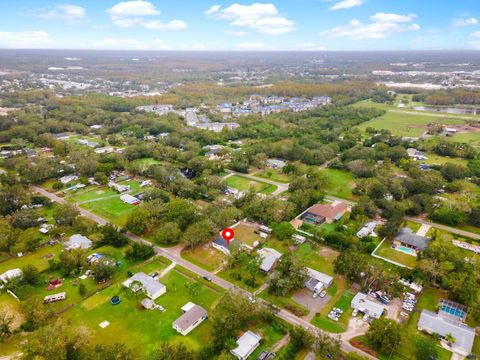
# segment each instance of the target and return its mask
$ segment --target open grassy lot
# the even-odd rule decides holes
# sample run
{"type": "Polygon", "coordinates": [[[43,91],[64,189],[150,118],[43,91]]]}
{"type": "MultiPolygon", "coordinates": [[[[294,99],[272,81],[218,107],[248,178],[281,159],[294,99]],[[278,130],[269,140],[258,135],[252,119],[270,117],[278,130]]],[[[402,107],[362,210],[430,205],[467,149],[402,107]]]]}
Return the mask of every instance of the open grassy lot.
{"type": "Polygon", "coordinates": [[[188,302],[191,301],[202,306],[210,312],[220,295],[211,289],[194,280],[186,277],[174,269],[169,272],[165,277],[159,280],[167,287],[167,292],[156,300],[157,304],[161,305],[166,309],[165,313],[154,310],[142,310],[139,304],[140,299],[135,299],[127,289],[123,289],[120,283],[111,286],[86,300],[66,313],[66,317],[77,325],[85,325],[93,331],[93,337],[100,343],[113,343],[120,342],[133,349],[137,357],[144,357],[156,348],[160,346],[162,342],[181,343],[192,349],[198,349],[211,340],[211,323],[207,320],[185,337],[175,331],[172,327],[172,322],[181,315],[181,307],[188,302]],[[115,295],[119,295],[123,301],[115,306],[110,304],[110,298],[115,295]],[[99,324],[106,320],[111,324],[104,329],[100,328],[99,324]]]}
{"type": "Polygon", "coordinates": [[[280,308],[283,308],[289,311],[298,316],[303,316],[308,315],[309,311],[306,307],[298,303],[292,298],[293,294],[290,296],[278,296],[269,293],[268,288],[267,288],[258,295],[261,298],[271,303],[280,308]]]}
{"type": "Polygon", "coordinates": [[[30,253],[21,257],[15,257],[0,263],[0,274],[8,270],[16,268],[22,268],[27,265],[32,265],[36,267],[39,271],[43,271],[49,268],[48,260],[53,259],[58,260],[58,256],[63,248],[61,244],[57,244],[53,246],[47,245],[43,247],[32,253],[30,253]]]}
{"type": "Polygon", "coordinates": [[[324,176],[327,183],[325,190],[328,195],[330,195],[351,200],[356,198],[352,193],[352,190],[355,186],[354,176],[350,173],[346,171],[334,169],[324,169],[319,172],[324,176]]]}
{"type": "Polygon", "coordinates": [[[386,114],[378,118],[373,119],[357,126],[357,128],[364,132],[367,127],[370,127],[379,130],[390,130],[395,135],[409,137],[419,137],[426,129],[426,125],[433,122],[439,123],[445,125],[461,125],[465,123],[464,115],[460,118],[454,115],[416,111],[409,109],[399,109],[398,107],[382,104],[378,104],[371,102],[366,101],[355,104],[355,106],[373,107],[386,110],[386,114]]]}
{"type": "Polygon", "coordinates": [[[205,244],[197,247],[193,249],[186,250],[182,252],[181,256],[185,259],[203,268],[208,271],[214,271],[220,267],[226,259],[226,255],[225,255],[211,246],[210,244],[205,244]]]}
{"type": "MultiPolygon", "coordinates": [[[[423,162],[430,165],[443,165],[447,163],[453,163],[458,165],[467,166],[468,162],[468,161],[463,159],[437,155],[433,153],[429,153],[428,155],[427,153],[428,159],[426,160],[421,161],[423,162]]],[[[480,137],[480,134],[476,136],[480,137]]]]}
{"type": "Polygon", "coordinates": [[[274,192],[278,188],[274,185],[248,179],[239,175],[234,175],[227,178],[226,181],[227,186],[234,188],[241,191],[246,191],[252,188],[259,193],[269,194],[274,192]]]}
{"type": "Polygon", "coordinates": [[[110,197],[121,196],[117,192],[112,189],[105,187],[93,186],[95,187],[87,187],[87,189],[80,191],[73,192],[71,191],[66,192],[67,198],[69,201],[77,203],[82,202],[91,201],[95,201],[103,198],[110,197]]]}
{"type": "Polygon", "coordinates": [[[234,232],[234,237],[235,241],[239,241],[249,246],[253,247],[255,242],[259,242],[260,243],[264,241],[259,235],[254,232],[259,228],[257,224],[245,222],[242,222],[233,228],[234,232]]]}
{"type": "Polygon", "coordinates": [[[282,183],[288,183],[292,180],[293,176],[286,174],[283,173],[282,169],[266,169],[261,171],[254,173],[255,176],[274,181],[282,183]]]}
{"type": "Polygon", "coordinates": [[[118,198],[111,198],[109,199],[101,200],[82,204],[81,207],[92,212],[97,215],[102,217],[118,226],[122,227],[126,224],[128,217],[136,208],[134,205],[127,204],[122,201],[118,198]]]}
{"type": "Polygon", "coordinates": [[[155,165],[161,163],[159,160],[149,157],[148,158],[144,158],[133,160],[131,163],[131,165],[140,166],[147,166],[155,165]]]}
{"type": "Polygon", "coordinates": [[[413,268],[416,264],[417,258],[411,255],[395,250],[391,248],[391,241],[385,240],[377,250],[374,254],[382,257],[396,262],[404,265],[408,267],[413,268]]]}
{"type": "Polygon", "coordinates": [[[227,267],[217,273],[217,277],[218,276],[248,291],[252,292],[260,288],[260,287],[267,279],[263,273],[259,273],[256,277],[255,286],[252,286],[248,281],[251,277],[246,268],[241,267],[229,268],[227,267]]]}
{"type": "Polygon", "coordinates": [[[465,133],[458,133],[451,137],[447,138],[448,140],[452,141],[465,143],[469,144],[474,147],[480,147],[480,133],[478,132],[469,132],[465,133]]]}

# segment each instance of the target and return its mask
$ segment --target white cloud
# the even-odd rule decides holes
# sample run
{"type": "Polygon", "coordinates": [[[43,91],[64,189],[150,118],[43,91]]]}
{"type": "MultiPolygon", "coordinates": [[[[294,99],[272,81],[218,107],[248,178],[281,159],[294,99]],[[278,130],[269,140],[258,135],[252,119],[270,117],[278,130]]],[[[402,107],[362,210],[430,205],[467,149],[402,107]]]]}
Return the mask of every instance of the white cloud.
{"type": "Polygon", "coordinates": [[[228,30],[224,32],[226,33],[226,34],[231,36],[238,37],[242,37],[246,35],[247,35],[247,33],[243,31],[236,31],[228,30]]]}
{"type": "Polygon", "coordinates": [[[129,49],[140,49],[144,47],[144,45],[141,41],[134,39],[125,39],[111,38],[107,38],[96,43],[96,46],[100,48],[106,48],[129,49]]]}
{"type": "Polygon", "coordinates": [[[172,48],[163,41],[164,40],[158,39],[153,39],[151,42],[153,48],[157,50],[168,50],[172,48]]]}
{"type": "Polygon", "coordinates": [[[330,10],[336,10],[347,9],[360,6],[364,3],[364,0],[344,0],[337,3],[330,7],[330,10]]]}
{"type": "Polygon", "coordinates": [[[327,50],[327,48],[322,46],[319,46],[313,43],[305,43],[297,46],[298,51],[299,50],[306,51],[323,51],[327,50]]]}
{"type": "Polygon", "coordinates": [[[255,42],[243,42],[236,45],[235,44],[235,49],[244,51],[265,50],[272,50],[276,48],[274,47],[266,44],[262,42],[257,42],[253,41],[255,42]]]}
{"type": "Polygon", "coordinates": [[[131,1],[121,2],[106,10],[114,24],[120,27],[129,28],[127,27],[140,26],[152,30],[182,30],[187,28],[187,24],[181,20],[172,20],[168,22],[164,22],[157,19],[151,20],[147,20],[147,17],[152,16],[157,16],[162,13],[157,9],[153,3],[142,0],[131,1]]]}
{"type": "Polygon", "coordinates": [[[69,22],[76,22],[81,20],[85,18],[86,14],[86,10],[82,7],[77,5],[65,3],[55,4],[52,9],[40,9],[34,10],[30,13],[25,15],[29,15],[44,19],[51,20],[63,20],[69,22]]]}
{"type": "Polygon", "coordinates": [[[480,38],[480,31],[477,31],[470,34],[472,37],[480,38]]]}
{"type": "Polygon", "coordinates": [[[345,37],[358,40],[363,39],[382,39],[396,33],[420,30],[420,26],[416,23],[412,23],[417,16],[414,14],[403,15],[391,13],[378,13],[370,17],[371,23],[365,24],[356,19],[351,20],[347,25],[339,26],[323,32],[322,31],[321,35],[333,38],[345,37]]]}
{"type": "Polygon", "coordinates": [[[53,43],[49,36],[48,32],[42,31],[35,30],[31,31],[13,32],[0,31],[0,48],[41,48],[53,43]]]}
{"type": "Polygon", "coordinates": [[[454,26],[457,27],[473,26],[479,24],[479,23],[478,19],[474,17],[469,17],[471,18],[458,19],[454,21],[454,26]]]}
{"type": "Polygon", "coordinates": [[[273,35],[289,33],[295,29],[295,25],[293,21],[281,15],[275,5],[270,3],[254,3],[250,5],[243,5],[236,3],[223,9],[218,5],[213,6],[204,13],[211,16],[216,19],[230,20],[230,26],[245,27],[261,33],[273,35]]]}
{"type": "Polygon", "coordinates": [[[219,11],[221,7],[221,5],[214,5],[209,8],[209,9],[204,12],[206,15],[210,15],[214,13],[219,11]]]}

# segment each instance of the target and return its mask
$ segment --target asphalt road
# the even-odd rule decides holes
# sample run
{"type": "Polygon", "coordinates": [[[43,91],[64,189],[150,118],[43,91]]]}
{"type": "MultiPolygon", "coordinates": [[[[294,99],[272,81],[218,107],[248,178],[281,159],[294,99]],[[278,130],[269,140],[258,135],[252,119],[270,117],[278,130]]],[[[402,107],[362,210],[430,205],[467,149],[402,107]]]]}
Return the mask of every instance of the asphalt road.
{"type": "MultiPolygon", "coordinates": [[[[126,235],[130,240],[152,246],[157,254],[163,256],[193,272],[200,276],[207,276],[211,278],[213,283],[227,290],[235,290],[247,296],[253,296],[249,292],[237,287],[233,284],[189,262],[182,258],[178,247],[172,248],[162,248],[154,245],[150,242],[134,234],[128,233],[126,235]]],[[[282,308],[274,314],[281,319],[293,325],[302,327],[305,329],[314,333],[323,332],[303,319],[282,308]]],[[[39,187],[33,186],[32,191],[42,195],[57,203],[67,203],[64,199],[39,187]]],[[[376,359],[376,358],[354,347],[346,340],[341,340],[341,347],[344,352],[355,352],[369,359],[376,359]]],[[[102,218],[77,206],[77,208],[83,216],[99,224],[104,225],[109,223],[102,218]]],[[[265,305],[269,305],[267,302],[259,298],[256,299],[265,305]]],[[[334,333],[328,335],[337,336],[334,333]]]]}

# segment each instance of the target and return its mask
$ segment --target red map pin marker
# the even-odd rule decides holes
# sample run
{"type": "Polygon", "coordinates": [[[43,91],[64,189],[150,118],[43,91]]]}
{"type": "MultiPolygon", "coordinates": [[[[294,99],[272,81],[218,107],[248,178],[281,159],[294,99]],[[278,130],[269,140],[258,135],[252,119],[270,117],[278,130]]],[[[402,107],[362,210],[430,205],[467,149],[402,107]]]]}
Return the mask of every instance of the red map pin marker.
{"type": "Polygon", "coordinates": [[[234,233],[233,229],[229,228],[224,228],[221,234],[223,238],[227,243],[228,246],[229,244],[229,243],[234,237],[234,233]]]}

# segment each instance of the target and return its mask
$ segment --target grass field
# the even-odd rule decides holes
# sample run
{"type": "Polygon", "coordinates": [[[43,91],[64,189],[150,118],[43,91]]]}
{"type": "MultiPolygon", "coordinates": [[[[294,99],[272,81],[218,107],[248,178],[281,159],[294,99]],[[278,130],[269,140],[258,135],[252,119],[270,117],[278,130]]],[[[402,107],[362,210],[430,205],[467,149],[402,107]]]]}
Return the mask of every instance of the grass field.
{"type": "MultiPolygon", "coordinates": [[[[339,296],[334,297],[334,301],[335,301],[333,306],[325,306],[321,313],[316,314],[316,316],[312,319],[311,323],[321,329],[334,333],[341,333],[346,331],[351,314],[351,302],[354,296],[354,294],[349,291],[345,291],[339,296]],[[333,321],[327,317],[328,312],[334,307],[343,310],[343,313],[338,322],[333,321]]],[[[331,304],[333,300],[329,300],[329,304],[331,304]]]]}
{"type": "MultiPolygon", "coordinates": [[[[421,161],[423,162],[430,165],[443,165],[447,163],[453,163],[459,165],[465,166],[466,167],[468,163],[468,161],[463,159],[437,155],[433,153],[429,153],[428,155],[427,153],[428,159],[426,160],[421,161]]],[[[480,139],[480,133],[478,136],[480,139]]]]}
{"type": "Polygon", "coordinates": [[[181,255],[183,258],[208,271],[214,271],[220,267],[226,259],[225,255],[219,251],[215,249],[209,244],[204,244],[206,245],[201,245],[193,249],[182,251],[181,255]]]}
{"type": "Polygon", "coordinates": [[[181,307],[190,301],[202,306],[209,312],[220,295],[211,289],[196,282],[184,276],[175,270],[171,270],[165,277],[159,280],[167,287],[167,292],[155,301],[166,309],[165,313],[154,310],[142,310],[135,299],[127,289],[123,289],[121,284],[116,284],[93,296],[66,313],[67,318],[77,325],[86,325],[93,333],[93,337],[100,343],[113,343],[120,342],[133,349],[137,356],[144,357],[166,340],[171,343],[182,343],[192,349],[198,349],[211,340],[211,326],[209,321],[207,320],[185,337],[177,333],[172,327],[172,322],[181,315],[181,307]],[[110,298],[115,295],[119,295],[123,301],[118,305],[114,306],[110,304],[110,298]],[[105,320],[109,321],[110,325],[104,329],[100,328],[98,324],[105,320]]]}
{"type": "Polygon", "coordinates": [[[262,243],[264,240],[254,231],[258,229],[258,225],[247,223],[243,223],[243,222],[233,228],[234,232],[234,237],[235,241],[239,241],[249,246],[253,247],[255,242],[262,243]]]}
{"type": "Polygon", "coordinates": [[[258,177],[278,182],[283,183],[288,183],[294,178],[290,175],[282,173],[282,169],[265,169],[267,170],[260,171],[253,174],[257,177],[258,177]]]}
{"type": "Polygon", "coordinates": [[[417,262],[417,258],[411,255],[409,255],[391,248],[391,243],[389,240],[385,240],[377,250],[374,254],[382,257],[396,262],[411,268],[415,266],[417,262]]]}
{"type": "Polygon", "coordinates": [[[352,190],[355,186],[354,176],[350,173],[345,171],[334,169],[324,169],[319,172],[324,175],[327,184],[325,190],[327,194],[345,199],[352,200],[356,197],[352,194],[352,190]]]}
{"type": "Polygon", "coordinates": [[[239,175],[234,175],[227,178],[226,181],[227,186],[234,188],[241,191],[246,191],[252,188],[258,193],[271,194],[278,188],[274,185],[248,179],[239,175]]]}
{"type": "Polygon", "coordinates": [[[461,125],[465,123],[465,121],[454,117],[445,117],[441,116],[437,117],[420,113],[412,113],[399,110],[390,110],[384,115],[378,118],[376,118],[357,126],[357,128],[364,132],[367,127],[370,127],[379,130],[390,130],[394,135],[408,137],[420,137],[425,131],[427,125],[433,122],[439,123],[445,125],[461,125]]]}
{"type": "Polygon", "coordinates": [[[451,137],[447,138],[448,140],[452,141],[465,143],[469,144],[474,147],[480,147],[480,133],[478,132],[470,132],[466,133],[458,133],[451,137]]]}
{"type": "Polygon", "coordinates": [[[126,223],[129,215],[137,208],[133,205],[127,204],[123,202],[120,198],[111,198],[82,204],[81,207],[97,215],[102,217],[120,227],[123,227],[126,223]]]}
{"type": "Polygon", "coordinates": [[[41,248],[34,252],[21,257],[16,257],[0,263],[0,274],[8,270],[16,268],[22,268],[28,265],[32,265],[36,267],[39,271],[43,271],[49,268],[48,260],[53,259],[58,260],[58,255],[62,250],[63,248],[61,244],[57,244],[53,246],[48,245],[41,248]]]}

